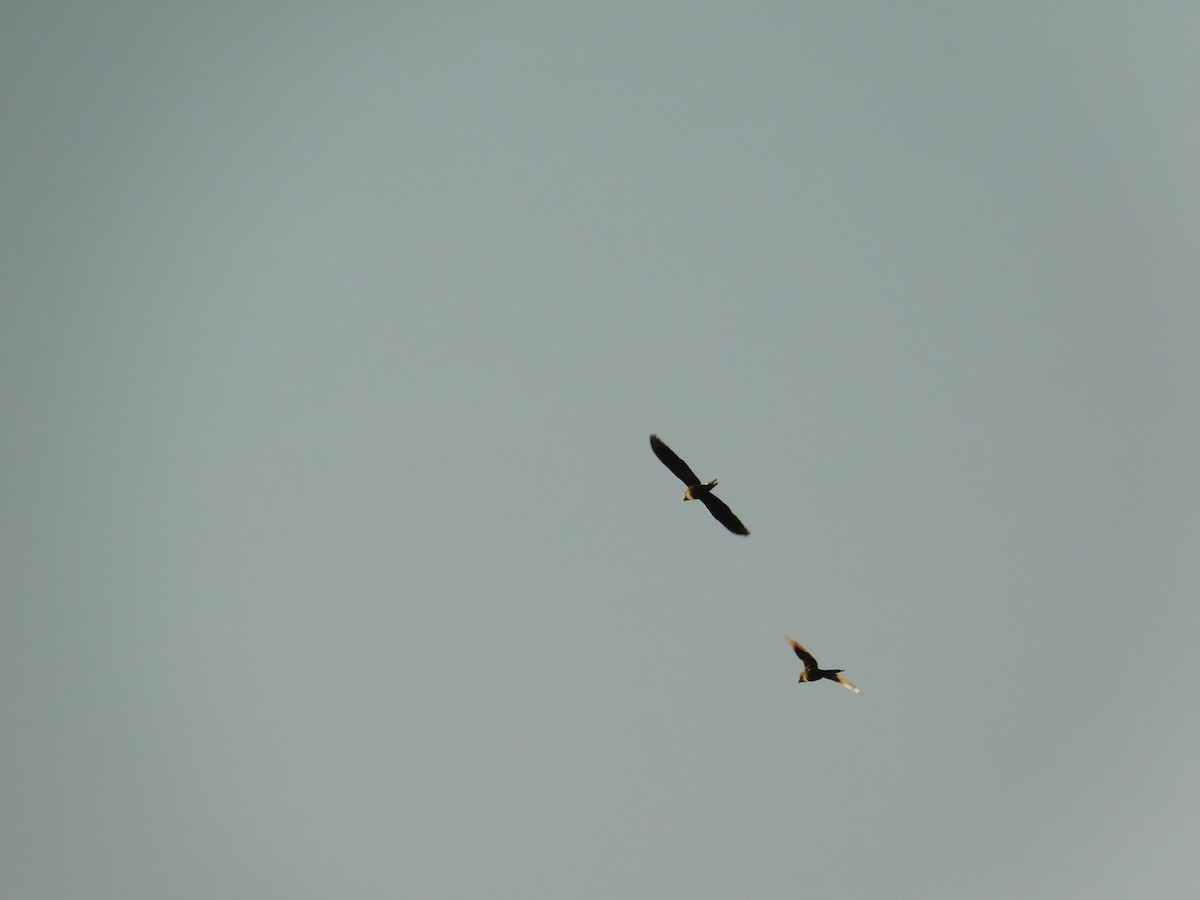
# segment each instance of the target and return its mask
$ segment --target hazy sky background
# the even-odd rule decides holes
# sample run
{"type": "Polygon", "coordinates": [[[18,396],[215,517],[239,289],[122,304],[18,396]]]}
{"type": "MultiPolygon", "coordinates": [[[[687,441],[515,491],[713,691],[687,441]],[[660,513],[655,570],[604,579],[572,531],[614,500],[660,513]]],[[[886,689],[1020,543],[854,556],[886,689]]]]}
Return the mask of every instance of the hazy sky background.
{"type": "Polygon", "coordinates": [[[1200,686],[1194,666],[1200,627],[1200,6],[1193,4],[605,3],[8,3],[0,17],[1,224],[0,389],[3,533],[0,579],[0,896],[42,898],[1185,897],[1200,891],[1200,686]],[[649,452],[654,431],[710,479],[754,534],[727,534],[649,452]],[[863,688],[799,684],[788,632],[863,688]]]}

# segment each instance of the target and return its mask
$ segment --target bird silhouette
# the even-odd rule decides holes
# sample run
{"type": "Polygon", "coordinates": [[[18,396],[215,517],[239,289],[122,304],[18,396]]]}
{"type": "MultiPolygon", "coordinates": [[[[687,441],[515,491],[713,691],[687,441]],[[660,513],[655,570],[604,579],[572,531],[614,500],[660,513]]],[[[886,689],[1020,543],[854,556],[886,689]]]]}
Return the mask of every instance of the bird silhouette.
{"type": "Polygon", "coordinates": [[[836,670],[822,669],[813,655],[798,642],[789,636],[787,640],[794,651],[804,664],[804,670],[799,677],[798,682],[811,682],[826,679],[837,682],[855,693],[859,693],[859,689],[840,675],[843,670],[836,670]]]}
{"type": "Polygon", "coordinates": [[[709,482],[701,482],[690,467],[653,433],[650,437],[650,444],[655,454],[663,464],[685,484],[684,501],[695,500],[702,502],[712,515],[732,533],[744,536],[749,535],[749,531],[725,503],[712,494],[712,490],[718,483],[716,479],[709,482]]]}

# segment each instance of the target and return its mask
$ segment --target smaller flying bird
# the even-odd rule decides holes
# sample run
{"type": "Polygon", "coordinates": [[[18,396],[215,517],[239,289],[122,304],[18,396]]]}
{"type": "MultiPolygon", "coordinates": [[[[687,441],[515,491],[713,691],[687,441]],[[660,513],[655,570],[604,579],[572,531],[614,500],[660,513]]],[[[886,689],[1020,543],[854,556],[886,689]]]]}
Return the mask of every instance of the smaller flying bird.
{"type": "Polygon", "coordinates": [[[712,494],[712,490],[718,483],[716,479],[703,484],[689,466],[653,433],[650,437],[650,444],[655,454],[663,464],[686,485],[683,501],[696,500],[702,502],[713,516],[730,531],[739,535],[749,535],[749,531],[724,502],[712,494]]]}
{"type": "Polygon", "coordinates": [[[804,664],[804,671],[799,675],[798,683],[810,682],[827,679],[837,682],[855,693],[860,693],[859,689],[840,675],[843,670],[834,670],[822,669],[813,655],[794,639],[789,636],[787,640],[794,651],[804,664]]]}

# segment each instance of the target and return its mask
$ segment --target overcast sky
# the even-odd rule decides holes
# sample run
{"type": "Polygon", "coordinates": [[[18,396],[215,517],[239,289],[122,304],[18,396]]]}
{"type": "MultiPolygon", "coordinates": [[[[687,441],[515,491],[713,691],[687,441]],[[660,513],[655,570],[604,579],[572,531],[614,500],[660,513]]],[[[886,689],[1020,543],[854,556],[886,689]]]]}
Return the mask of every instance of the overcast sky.
{"type": "Polygon", "coordinates": [[[135,3],[12,3],[1,14],[0,527],[0,895],[23,900],[163,898],[1081,898],[1186,897],[1200,892],[1200,688],[1193,669],[1200,628],[1200,7],[1193,3],[359,3],[135,3]],[[731,504],[753,535],[729,535],[650,453],[655,431],[731,504]],[[863,689],[802,683],[787,633],[863,689]]]}

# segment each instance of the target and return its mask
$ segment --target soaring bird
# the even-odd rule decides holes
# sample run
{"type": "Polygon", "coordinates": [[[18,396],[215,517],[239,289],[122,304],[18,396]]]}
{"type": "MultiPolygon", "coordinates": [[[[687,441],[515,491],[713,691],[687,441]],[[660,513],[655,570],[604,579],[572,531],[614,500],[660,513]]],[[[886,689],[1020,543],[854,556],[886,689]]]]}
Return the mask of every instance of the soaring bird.
{"type": "Polygon", "coordinates": [[[696,500],[702,502],[713,516],[730,531],[739,535],[749,535],[749,531],[724,502],[712,494],[712,490],[718,483],[716,479],[705,483],[701,482],[689,466],[655,435],[650,435],[650,442],[652,449],[661,462],[686,485],[683,501],[696,500]]]}
{"type": "Polygon", "coordinates": [[[859,693],[859,689],[840,675],[843,670],[834,670],[822,669],[813,655],[794,639],[789,636],[787,640],[794,651],[804,664],[804,670],[799,677],[798,682],[810,682],[827,679],[837,682],[855,693],[859,693]]]}

